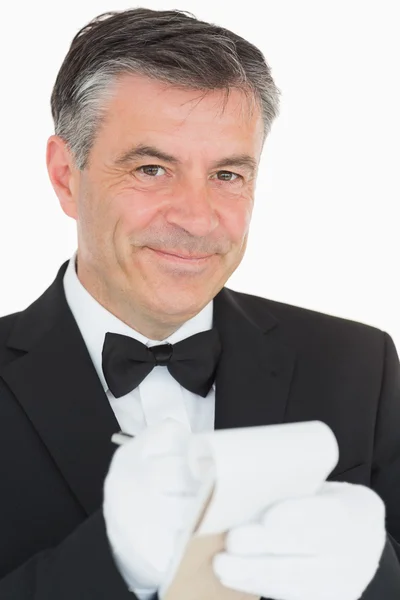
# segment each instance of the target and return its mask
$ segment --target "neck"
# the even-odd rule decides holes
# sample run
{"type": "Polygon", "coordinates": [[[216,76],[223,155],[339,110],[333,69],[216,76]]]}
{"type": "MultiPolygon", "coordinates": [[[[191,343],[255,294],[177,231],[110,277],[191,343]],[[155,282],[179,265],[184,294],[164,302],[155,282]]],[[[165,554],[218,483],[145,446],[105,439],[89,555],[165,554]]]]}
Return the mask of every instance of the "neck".
{"type": "Polygon", "coordinates": [[[128,298],[122,298],[114,299],[105,285],[80,264],[78,269],[78,264],[76,264],[76,272],[80,282],[96,301],[117,318],[136,331],[151,340],[162,342],[176,331],[188,320],[195,315],[190,315],[184,318],[177,316],[171,320],[171,316],[167,315],[163,316],[156,316],[144,314],[131,304],[128,298]]]}

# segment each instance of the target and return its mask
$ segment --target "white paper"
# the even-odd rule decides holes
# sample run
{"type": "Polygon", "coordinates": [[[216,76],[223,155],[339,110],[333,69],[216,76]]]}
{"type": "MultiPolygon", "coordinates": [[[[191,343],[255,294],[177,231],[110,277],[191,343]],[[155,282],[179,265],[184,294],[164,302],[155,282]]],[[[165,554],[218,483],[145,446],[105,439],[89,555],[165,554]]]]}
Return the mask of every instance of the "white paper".
{"type": "Polygon", "coordinates": [[[295,497],[315,493],[338,462],[338,445],[334,434],[326,424],[318,421],[295,423],[222,430],[209,433],[194,434],[188,449],[188,462],[193,476],[204,479],[203,496],[213,487],[213,496],[207,511],[198,529],[197,534],[219,533],[257,517],[260,512],[273,503],[284,498],[295,497]]]}
{"type": "Polygon", "coordinates": [[[336,465],[339,454],[337,441],[331,429],[324,423],[318,421],[262,426],[213,431],[209,433],[197,433],[192,435],[187,448],[188,466],[192,477],[201,483],[193,513],[189,516],[187,528],[181,536],[167,576],[160,591],[160,598],[169,586],[179,565],[187,544],[192,535],[218,534],[257,518],[261,512],[279,500],[311,494],[316,492],[336,465]],[[212,498],[199,526],[198,521],[212,493],[212,498]]]}

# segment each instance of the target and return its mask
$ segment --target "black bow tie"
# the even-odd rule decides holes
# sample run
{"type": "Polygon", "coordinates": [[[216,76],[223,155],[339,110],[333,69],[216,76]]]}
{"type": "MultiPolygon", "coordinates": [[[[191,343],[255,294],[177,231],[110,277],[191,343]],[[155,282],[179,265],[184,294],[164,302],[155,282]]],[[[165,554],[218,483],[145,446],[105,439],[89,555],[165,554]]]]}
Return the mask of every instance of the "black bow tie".
{"type": "Polygon", "coordinates": [[[218,330],[215,328],[193,335],[173,345],[168,343],[148,347],[134,338],[124,335],[106,332],[102,353],[102,368],[107,383],[110,390],[116,398],[123,396],[131,391],[140,384],[156,365],[167,366],[170,373],[181,385],[190,391],[201,396],[206,397],[213,384],[221,350],[221,343],[218,330]]]}

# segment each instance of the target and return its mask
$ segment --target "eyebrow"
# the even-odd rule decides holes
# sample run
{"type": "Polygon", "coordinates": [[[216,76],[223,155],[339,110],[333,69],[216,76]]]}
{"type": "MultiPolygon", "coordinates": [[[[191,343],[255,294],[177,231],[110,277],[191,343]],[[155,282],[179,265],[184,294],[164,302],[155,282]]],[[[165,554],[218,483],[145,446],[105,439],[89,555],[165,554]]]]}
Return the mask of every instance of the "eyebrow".
{"type": "MultiPolygon", "coordinates": [[[[159,149],[154,146],[148,145],[140,144],[130,148],[117,157],[114,164],[118,166],[123,166],[136,159],[142,157],[151,157],[166,162],[177,165],[181,164],[181,162],[178,158],[159,149]]],[[[228,166],[243,167],[248,169],[253,173],[257,170],[257,162],[253,157],[247,154],[234,154],[212,162],[212,168],[223,168],[228,166]]]]}

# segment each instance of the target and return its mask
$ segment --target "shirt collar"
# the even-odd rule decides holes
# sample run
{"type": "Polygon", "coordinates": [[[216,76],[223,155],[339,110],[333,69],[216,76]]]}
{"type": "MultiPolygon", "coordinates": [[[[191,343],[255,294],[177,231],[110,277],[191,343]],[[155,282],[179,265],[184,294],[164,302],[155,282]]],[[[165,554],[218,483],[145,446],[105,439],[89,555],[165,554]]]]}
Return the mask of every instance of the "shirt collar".
{"type": "Polygon", "coordinates": [[[213,322],[213,299],[208,303],[199,313],[185,323],[175,332],[161,342],[157,340],[151,340],[126,324],[105,308],[89,293],[79,280],[76,270],[76,263],[77,251],[75,251],[68,264],[63,280],[65,294],[68,305],[76,321],[98,375],[106,392],[108,388],[102,369],[102,349],[106,332],[111,332],[129,336],[134,338],[148,346],[169,342],[173,344],[195,334],[212,328],[213,322]]]}

